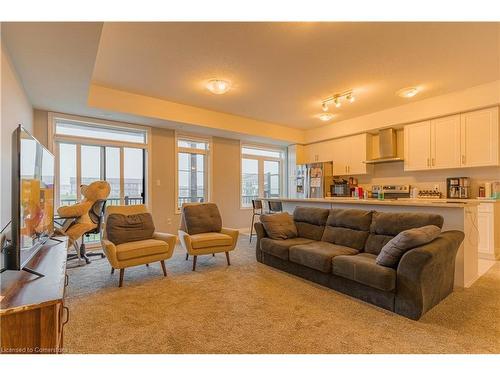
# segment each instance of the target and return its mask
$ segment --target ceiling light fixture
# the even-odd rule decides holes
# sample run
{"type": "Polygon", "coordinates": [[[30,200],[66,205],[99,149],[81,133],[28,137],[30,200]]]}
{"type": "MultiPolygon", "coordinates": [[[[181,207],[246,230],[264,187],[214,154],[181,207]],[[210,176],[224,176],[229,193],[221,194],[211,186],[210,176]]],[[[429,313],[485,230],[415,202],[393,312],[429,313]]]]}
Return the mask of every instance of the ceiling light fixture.
{"type": "Polygon", "coordinates": [[[225,93],[229,91],[231,87],[231,83],[229,81],[218,79],[212,79],[207,82],[206,87],[208,90],[214,94],[220,95],[225,93]]]}
{"type": "Polygon", "coordinates": [[[335,116],[332,114],[327,112],[323,112],[325,113],[322,113],[318,116],[320,120],[325,122],[330,120],[335,116]]]}
{"type": "MultiPolygon", "coordinates": [[[[324,112],[327,112],[329,107],[328,106],[332,101],[336,108],[337,108],[341,107],[342,103],[342,99],[352,104],[355,100],[354,93],[353,95],[353,90],[349,90],[342,93],[335,94],[323,100],[322,101],[322,108],[324,112]]],[[[321,119],[324,121],[328,121],[329,120],[325,120],[321,119]]]]}
{"type": "Polygon", "coordinates": [[[408,88],[404,88],[398,91],[397,92],[396,94],[401,97],[406,98],[411,98],[415,96],[419,91],[420,90],[416,87],[406,87],[408,88]]]}

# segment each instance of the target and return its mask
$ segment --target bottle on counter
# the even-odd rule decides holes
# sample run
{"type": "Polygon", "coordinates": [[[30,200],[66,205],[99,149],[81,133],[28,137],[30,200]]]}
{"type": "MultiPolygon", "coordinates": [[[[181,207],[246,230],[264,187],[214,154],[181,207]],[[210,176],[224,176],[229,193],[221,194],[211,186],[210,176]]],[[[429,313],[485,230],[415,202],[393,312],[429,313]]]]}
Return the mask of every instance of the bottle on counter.
{"type": "Polygon", "coordinates": [[[384,200],[384,194],[383,190],[382,190],[378,192],[378,200],[384,200]]]}

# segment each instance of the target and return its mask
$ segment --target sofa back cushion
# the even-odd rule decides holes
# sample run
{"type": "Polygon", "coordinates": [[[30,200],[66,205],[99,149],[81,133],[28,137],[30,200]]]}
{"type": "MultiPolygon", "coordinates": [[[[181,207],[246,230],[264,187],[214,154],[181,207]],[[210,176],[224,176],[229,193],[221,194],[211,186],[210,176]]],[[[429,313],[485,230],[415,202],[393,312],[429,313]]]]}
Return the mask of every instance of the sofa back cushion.
{"type": "Polygon", "coordinates": [[[329,214],[324,232],[321,240],[338,245],[350,247],[360,251],[364,249],[365,243],[369,235],[369,231],[372,218],[372,211],[353,209],[332,209],[329,214]]]}
{"type": "Polygon", "coordinates": [[[216,232],[220,232],[222,228],[222,219],[216,204],[212,203],[195,203],[193,204],[184,204],[182,208],[182,214],[180,226],[180,229],[189,234],[192,235],[203,233],[216,232]]]}
{"type": "Polygon", "coordinates": [[[428,225],[434,225],[440,228],[442,228],[444,220],[441,215],[424,213],[412,213],[406,212],[402,213],[390,212],[373,212],[369,235],[365,245],[364,251],[373,254],[378,255],[383,247],[394,237],[403,231],[428,225]]]}
{"type": "Polygon", "coordinates": [[[260,220],[268,236],[272,239],[288,239],[297,237],[297,229],[293,220],[293,218],[289,213],[285,212],[270,214],[266,214],[260,215],[260,220]]]}
{"type": "Polygon", "coordinates": [[[294,211],[294,219],[298,234],[298,237],[306,238],[318,241],[321,240],[329,213],[329,209],[310,207],[296,207],[294,211]]]}
{"type": "Polygon", "coordinates": [[[152,239],[155,231],[155,228],[152,217],[150,213],[142,213],[127,215],[116,213],[108,215],[106,223],[106,238],[114,244],[119,245],[125,243],[152,239]]]}

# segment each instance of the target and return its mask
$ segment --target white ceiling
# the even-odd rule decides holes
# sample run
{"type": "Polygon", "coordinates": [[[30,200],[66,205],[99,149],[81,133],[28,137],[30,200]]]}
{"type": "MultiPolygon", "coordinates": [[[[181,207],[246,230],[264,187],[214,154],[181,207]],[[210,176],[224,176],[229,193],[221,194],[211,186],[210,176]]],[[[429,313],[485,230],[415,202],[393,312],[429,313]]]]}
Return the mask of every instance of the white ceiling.
{"type": "Polygon", "coordinates": [[[354,103],[333,111],[337,116],[334,121],[343,120],[407,103],[406,99],[398,98],[394,92],[405,86],[421,85],[424,90],[414,101],[500,79],[500,23],[103,23],[2,23],[2,35],[27,92],[35,108],[166,127],[178,127],[182,125],[161,120],[140,117],[122,113],[108,113],[87,106],[88,89],[91,82],[123,90],[256,119],[307,129],[323,125],[315,116],[321,112],[320,99],[339,91],[353,88],[358,100],[354,103]],[[224,96],[210,95],[202,85],[205,80],[214,77],[230,79],[235,88],[224,96]]]}
{"type": "Polygon", "coordinates": [[[93,78],[96,83],[132,92],[252,118],[306,129],[323,125],[315,116],[321,112],[320,105],[321,99],[339,91],[354,89],[358,99],[356,103],[333,111],[337,115],[336,120],[343,120],[407,103],[407,99],[398,98],[395,93],[399,88],[420,85],[424,91],[412,100],[418,100],[500,79],[499,42],[499,23],[485,23],[104,23],[93,78]],[[235,89],[223,96],[211,95],[203,86],[204,81],[214,77],[230,79],[235,84],[235,89]]]}

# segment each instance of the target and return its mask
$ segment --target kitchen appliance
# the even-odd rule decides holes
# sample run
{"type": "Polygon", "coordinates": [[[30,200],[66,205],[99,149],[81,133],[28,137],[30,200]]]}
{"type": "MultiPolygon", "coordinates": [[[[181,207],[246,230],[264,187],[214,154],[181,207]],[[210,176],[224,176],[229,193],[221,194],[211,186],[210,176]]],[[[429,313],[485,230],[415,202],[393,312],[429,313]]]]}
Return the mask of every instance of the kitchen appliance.
{"type": "Polygon", "coordinates": [[[395,129],[389,128],[380,130],[378,136],[378,158],[373,159],[364,161],[364,163],[369,164],[374,164],[392,162],[403,161],[403,159],[397,155],[397,134],[395,129]]]}
{"type": "Polygon", "coordinates": [[[372,197],[377,199],[382,197],[382,196],[386,199],[410,198],[410,185],[372,185],[372,197]]]}
{"type": "Polygon", "coordinates": [[[324,198],[329,192],[329,187],[332,181],[332,162],[325,162],[323,163],[316,163],[301,165],[297,165],[296,178],[296,194],[297,198],[324,198]]]}
{"type": "Polygon", "coordinates": [[[349,197],[350,195],[350,186],[348,181],[344,179],[334,179],[333,183],[330,187],[331,192],[331,196],[336,197],[349,197]]]}
{"type": "Polygon", "coordinates": [[[454,177],[450,178],[447,178],[447,198],[452,199],[466,199],[470,198],[470,179],[467,177],[454,177]]]}

